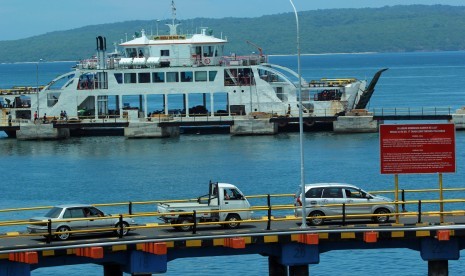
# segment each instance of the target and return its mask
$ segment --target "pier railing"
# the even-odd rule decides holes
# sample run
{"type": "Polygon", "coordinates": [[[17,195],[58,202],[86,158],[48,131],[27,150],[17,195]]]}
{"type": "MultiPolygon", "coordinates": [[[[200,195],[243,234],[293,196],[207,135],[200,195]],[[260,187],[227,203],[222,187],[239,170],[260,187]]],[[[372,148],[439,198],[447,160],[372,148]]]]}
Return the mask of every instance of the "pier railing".
{"type": "Polygon", "coordinates": [[[369,111],[372,112],[373,116],[429,116],[448,115],[452,115],[455,110],[450,107],[402,107],[386,108],[373,108],[369,111]]]}
{"type": "MultiPolygon", "coordinates": [[[[223,225],[230,222],[195,222],[197,214],[195,211],[185,212],[172,212],[168,215],[188,216],[193,219],[188,223],[177,223],[173,224],[152,222],[167,214],[158,213],[155,208],[158,203],[191,202],[199,200],[195,199],[173,200],[154,200],[150,201],[106,203],[93,204],[93,206],[110,209],[114,215],[99,218],[93,217],[76,219],[80,220],[98,220],[112,218],[134,218],[140,221],[135,225],[131,225],[128,229],[132,230],[152,228],[167,228],[185,226],[191,226],[194,234],[198,227],[208,225],[223,225]]],[[[465,216],[465,210],[456,208],[465,204],[465,196],[441,200],[435,199],[434,193],[438,193],[439,189],[413,189],[411,190],[402,190],[402,200],[383,203],[391,205],[398,205],[400,212],[386,214],[391,217],[414,219],[416,223],[424,223],[424,217],[429,216],[440,218],[440,223],[444,222],[444,216],[465,216]],[[440,210],[439,205],[446,205],[451,208],[440,210]],[[429,196],[420,196],[423,194],[429,194],[429,196]]],[[[243,224],[254,224],[261,223],[259,227],[267,227],[263,230],[269,230],[272,223],[278,223],[282,221],[294,221],[298,224],[301,218],[294,216],[294,210],[302,208],[294,205],[294,194],[263,194],[247,196],[252,204],[250,209],[201,211],[204,213],[217,214],[223,212],[236,212],[253,211],[254,215],[252,219],[239,221],[243,224]]],[[[38,215],[53,206],[40,206],[38,207],[28,207],[4,209],[0,210],[0,238],[10,238],[28,236],[47,236],[47,242],[52,242],[51,238],[58,234],[51,226],[58,221],[44,223],[49,224],[48,233],[34,234],[25,233],[25,225],[41,224],[45,222],[30,222],[28,218],[38,215]]],[[[318,217],[324,220],[337,220],[339,224],[346,225],[353,219],[371,220],[380,215],[371,213],[361,214],[348,214],[347,209],[356,206],[368,206],[379,205],[379,203],[358,203],[328,204],[324,207],[340,208],[342,215],[327,215],[318,217]]],[[[121,230],[114,226],[88,230],[69,230],[69,234],[80,234],[121,230]]],[[[450,192],[457,196],[465,192],[465,188],[446,188],[443,192],[450,192]]],[[[374,191],[373,194],[384,194],[395,193],[389,189],[388,191],[374,191]]]]}

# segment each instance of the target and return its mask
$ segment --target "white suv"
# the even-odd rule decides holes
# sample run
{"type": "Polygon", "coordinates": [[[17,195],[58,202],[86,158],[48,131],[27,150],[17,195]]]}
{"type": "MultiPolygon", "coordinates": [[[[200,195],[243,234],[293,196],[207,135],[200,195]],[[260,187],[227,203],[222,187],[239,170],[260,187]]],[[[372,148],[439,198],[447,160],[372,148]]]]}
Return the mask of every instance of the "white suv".
{"type": "MultiPolygon", "coordinates": [[[[396,211],[391,199],[380,196],[372,195],[353,185],[341,183],[318,183],[316,184],[305,184],[306,215],[308,223],[312,225],[322,225],[327,218],[321,218],[321,216],[340,216],[334,220],[341,220],[343,212],[343,203],[345,203],[345,215],[351,215],[349,219],[358,218],[370,219],[369,214],[378,214],[370,218],[377,223],[384,223],[389,221],[389,214],[396,211]],[[361,215],[359,218],[352,215],[361,215]]],[[[295,201],[294,205],[297,207],[303,206],[300,187],[295,196],[295,201]]],[[[295,215],[301,217],[303,208],[295,208],[295,215]]]]}

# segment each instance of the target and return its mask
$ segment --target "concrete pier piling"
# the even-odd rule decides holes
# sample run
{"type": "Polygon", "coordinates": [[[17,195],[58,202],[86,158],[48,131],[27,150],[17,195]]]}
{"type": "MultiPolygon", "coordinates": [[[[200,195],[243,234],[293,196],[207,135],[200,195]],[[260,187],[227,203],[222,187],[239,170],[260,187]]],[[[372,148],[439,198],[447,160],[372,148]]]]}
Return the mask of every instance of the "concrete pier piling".
{"type": "Polygon", "coordinates": [[[232,135],[273,135],[278,133],[278,124],[270,122],[269,118],[265,118],[259,119],[250,118],[250,119],[239,120],[235,120],[233,125],[230,131],[232,135]]]}
{"type": "Polygon", "coordinates": [[[358,110],[351,112],[347,113],[346,116],[339,116],[336,121],[333,122],[333,126],[334,132],[345,133],[368,133],[377,132],[379,128],[380,121],[374,120],[373,114],[364,110],[358,110]]]}
{"type": "Polygon", "coordinates": [[[149,122],[130,122],[128,127],[124,128],[124,136],[128,138],[156,138],[175,137],[179,136],[180,132],[179,126],[161,126],[157,123],[149,122]]]}
{"type": "Polygon", "coordinates": [[[63,128],[54,128],[52,124],[42,124],[38,123],[36,124],[30,123],[32,124],[25,124],[21,125],[20,130],[17,131],[16,134],[18,140],[50,140],[65,139],[70,137],[70,133],[69,129],[63,128]]]}

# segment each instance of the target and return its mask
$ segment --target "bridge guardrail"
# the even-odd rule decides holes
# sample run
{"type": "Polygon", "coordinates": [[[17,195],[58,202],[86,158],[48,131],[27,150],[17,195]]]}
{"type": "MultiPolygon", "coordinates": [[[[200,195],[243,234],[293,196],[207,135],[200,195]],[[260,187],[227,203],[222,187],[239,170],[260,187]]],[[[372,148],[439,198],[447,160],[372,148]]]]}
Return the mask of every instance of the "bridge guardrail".
{"type": "MultiPolygon", "coordinates": [[[[298,223],[302,219],[291,214],[280,216],[279,212],[293,211],[301,207],[297,207],[292,204],[284,204],[277,202],[272,203],[272,199],[294,197],[294,194],[270,194],[268,195],[258,195],[246,196],[251,200],[266,200],[266,204],[255,204],[249,209],[227,210],[219,210],[211,211],[211,213],[229,212],[252,211],[256,214],[262,214],[262,216],[255,217],[249,220],[240,221],[243,223],[266,223],[266,229],[269,230],[272,222],[285,221],[295,221],[298,223]]],[[[404,196],[400,201],[387,203],[389,204],[405,206],[410,205],[414,206],[415,211],[407,211],[404,207],[400,213],[390,213],[389,216],[402,217],[417,216],[417,222],[421,224],[423,215],[440,216],[442,221],[443,216],[450,215],[465,215],[465,210],[460,209],[458,210],[453,209],[444,211],[432,210],[424,210],[425,205],[432,205],[465,203],[465,199],[446,199],[442,200],[432,199],[405,200],[404,196]]],[[[162,214],[155,211],[151,212],[144,211],[140,212],[134,212],[134,206],[139,205],[150,205],[165,202],[190,202],[199,200],[197,199],[185,199],[183,200],[160,200],[129,202],[105,203],[94,204],[94,206],[107,207],[124,207],[126,211],[110,217],[115,218],[159,218],[162,214]]],[[[378,215],[374,214],[346,214],[345,208],[352,206],[369,205],[374,205],[379,203],[345,203],[341,204],[329,204],[324,206],[329,207],[340,207],[342,214],[331,216],[321,216],[322,219],[333,220],[341,220],[343,225],[347,225],[347,220],[354,218],[371,218],[378,215]]],[[[31,222],[26,219],[19,219],[17,220],[8,220],[0,221],[0,228],[6,229],[13,226],[19,226],[43,223],[44,222],[31,222]]],[[[149,223],[144,225],[143,224],[133,225],[126,229],[132,230],[152,228],[164,228],[184,225],[183,224],[149,223]]],[[[41,206],[37,207],[29,207],[1,209],[0,214],[12,212],[24,212],[36,210],[40,210],[52,208],[52,206],[41,206]]],[[[108,227],[89,230],[72,230],[68,232],[71,234],[80,234],[92,232],[100,232],[117,231],[118,229],[114,227],[108,227]]],[[[6,232],[6,234],[0,236],[10,238],[25,236],[43,236],[43,234],[32,234],[17,232],[6,232]]],[[[198,222],[195,221],[190,224],[184,224],[193,226],[195,232],[198,226],[215,225],[222,225],[229,222],[198,222]]],[[[402,190],[403,194],[408,193],[431,193],[439,191],[439,189],[413,189],[411,190],[402,190]]],[[[465,188],[447,188],[443,191],[448,192],[465,191],[465,188]]],[[[176,212],[172,214],[196,216],[195,211],[191,212],[176,212]]],[[[96,217],[89,218],[75,219],[76,220],[92,220],[105,219],[109,217],[100,218],[96,217]]],[[[51,243],[51,237],[58,233],[49,230],[48,236],[51,243]]],[[[387,191],[375,191],[372,193],[395,193],[389,190],[387,191]]]]}

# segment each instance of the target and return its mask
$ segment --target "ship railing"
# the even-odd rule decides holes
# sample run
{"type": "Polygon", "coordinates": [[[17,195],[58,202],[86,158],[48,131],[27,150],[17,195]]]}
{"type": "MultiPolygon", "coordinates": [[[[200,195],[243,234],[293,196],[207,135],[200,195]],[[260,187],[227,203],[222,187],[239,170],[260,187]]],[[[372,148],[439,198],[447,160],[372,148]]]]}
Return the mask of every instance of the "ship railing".
{"type": "Polygon", "coordinates": [[[154,114],[148,118],[147,116],[147,121],[158,122],[174,121],[181,122],[218,122],[229,121],[234,120],[234,117],[239,115],[234,113],[226,113],[216,112],[213,117],[211,113],[205,114],[207,113],[189,114],[188,116],[185,114],[171,114],[167,115],[163,114],[154,114]]]}
{"type": "Polygon", "coordinates": [[[246,66],[259,65],[263,63],[267,63],[269,58],[265,55],[259,55],[239,56],[233,55],[231,56],[224,56],[222,60],[222,64],[226,66],[246,66]]]}
{"type": "MultiPolygon", "coordinates": [[[[25,86],[27,87],[13,87],[9,89],[0,89],[0,97],[3,95],[22,95],[33,94],[37,93],[37,87],[25,86]]],[[[41,90],[45,87],[43,86],[39,86],[39,90],[41,90]]]]}
{"type": "MultiPolygon", "coordinates": [[[[196,56],[188,58],[160,58],[157,62],[153,62],[148,58],[113,58],[107,60],[106,69],[137,69],[144,68],[167,67],[191,67],[214,66],[249,66],[258,65],[268,62],[268,56],[264,55],[255,55],[242,56],[235,56],[237,55],[218,57],[206,57],[200,58],[196,56]]],[[[86,60],[82,60],[75,66],[79,69],[84,70],[92,70],[99,69],[98,60],[96,59],[88,59],[86,60]]]]}
{"type": "Polygon", "coordinates": [[[452,115],[454,111],[451,107],[396,107],[394,108],[372,108],[371,111],[374,116],[429,116],[448,115],[452,115]]]}
{"type": "Polygon", "coordinates": [[[56,122],[61,123],[68,123],[79,122],[100,123],[111,123],[128,122],[129,117],[125,116],[106,114],[100,114],[96,116],[94,115],[80,115],[76,117],[71,117],[66,120],[59,120],[56,122]]]}
{"type": "Polygon", "coordinates": [[[11,119],[11,122],[9,118],[8,120],[8,115],[5,117],[0,119],[0,126],[3,127],[16,127],[30,123],[30,120],[26,119],[18,118],[11,119]]]}

